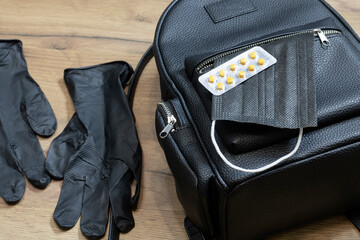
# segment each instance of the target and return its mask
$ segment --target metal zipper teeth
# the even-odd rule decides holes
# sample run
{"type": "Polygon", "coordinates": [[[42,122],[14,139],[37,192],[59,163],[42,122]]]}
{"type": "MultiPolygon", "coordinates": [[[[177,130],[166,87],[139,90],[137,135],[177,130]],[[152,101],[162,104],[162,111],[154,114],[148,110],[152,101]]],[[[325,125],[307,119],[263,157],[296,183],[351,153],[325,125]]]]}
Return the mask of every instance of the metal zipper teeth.
{"type": "MultiPolygon", "coordinates": [[[[216,59],[222,58],[228,55],[230,55],[239,51],[257,46],[258,45],[264,44],[272,42],[295,36],[308,33],[312,33],[315,31],[313,30],[306,30],[308,31],[304,31],[286,35],[281,36],[262,41],[232,50],[222,53],[211,58],[199,64],[198,68],[197,66],[197,70],[200,74],[204,70],[212,66],[213,66],[213,61],[218,60],[216,59]]],[[[322,30],[325,35],[342,33],[340,31],[336,30],[322,30]]]]}
{"type": "Polygon", "coordinates": [[[160,105],[164,111],[167,116],[167,117],[171,117],[173,115],[171,111],[166,105],[164,102],[159,102],[158,105],[160,105]]]}

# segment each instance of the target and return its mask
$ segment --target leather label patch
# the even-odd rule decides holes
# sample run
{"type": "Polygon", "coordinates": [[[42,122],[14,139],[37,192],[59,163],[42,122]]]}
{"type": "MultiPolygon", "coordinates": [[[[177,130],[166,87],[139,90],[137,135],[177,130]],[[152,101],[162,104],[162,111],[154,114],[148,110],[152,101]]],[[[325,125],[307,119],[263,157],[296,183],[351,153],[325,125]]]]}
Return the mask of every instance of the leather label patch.
{"type": "Polygon", "coordinates": [[[251,0],[225,0],[214,3],[205,6],[206,11],[207,11],[214,23],[218,23],[235,17],[250,13],[256,11],[257,9],[251,0]]]}

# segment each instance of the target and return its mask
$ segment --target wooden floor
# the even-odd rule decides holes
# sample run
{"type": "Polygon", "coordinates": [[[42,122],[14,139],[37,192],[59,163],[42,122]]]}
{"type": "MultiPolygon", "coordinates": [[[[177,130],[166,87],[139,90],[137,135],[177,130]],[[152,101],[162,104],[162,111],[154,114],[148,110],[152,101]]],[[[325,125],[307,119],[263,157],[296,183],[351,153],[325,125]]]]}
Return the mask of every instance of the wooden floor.
{"type": "MultiPolygon", "coordinates": [[[[88,0],[12,0],[0,0],[0,39],[19,39],[23,41],[25,54],[30,73],[39,84],[50,101],[58,120],[58,130],[51,139],[40,139],[42,147],[46,153],[53,138],[59,134],[72,116],[74,109],[62,77],[64,68],[86,66],[116,60],[126,60],[135,67],[144,52],[152,42],[155,28],[159,17],[171,0],[106,0],[102,1],[88,0]]],[[[144,154],[143,165],[144,166],[142,188],[139,209],[135,213],[136,227],[129,233],[121,236],[121,239],[186,239],[183,224],[184,213],[177,199],[172,176],[156,137],[154,123],[154,115],[156,104],[160,99],[158,75],[153,61],[146,69],[138,87],[134,108],[138,130],[144,154]]],[[[62,181],[53,181],[45,190],[38,190],[28,183],[24,198],[16,206],[9,206],[0,198],[0,240],[25,239],[85,239],[77,224],[72,230],[64,231],[59,229],[51,217],[58,200],[62,181]]],[[[272,237],[271,239],[359,239],[360,235],[345,217],[338,216],[301,227],[272,237]]],[[[348,0],[329,0],[330,4],[342,14],[360,34],[360,1],[348,0]]]]}

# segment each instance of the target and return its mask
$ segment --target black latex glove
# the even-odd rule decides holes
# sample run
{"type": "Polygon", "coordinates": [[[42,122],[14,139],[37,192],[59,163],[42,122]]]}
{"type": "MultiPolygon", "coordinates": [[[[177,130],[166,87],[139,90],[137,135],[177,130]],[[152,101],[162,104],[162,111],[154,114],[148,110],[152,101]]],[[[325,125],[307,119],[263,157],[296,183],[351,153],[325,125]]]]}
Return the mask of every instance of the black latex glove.
{"type": "Polygon", "coordinates": [[[45,170],[45,157],[36,135],[45,136],[50,136],[55,132],[57,123],[54,114],[50,105],[40,88],[28,73],[27,67],[22,50],[22,43],[18,40],[0,40],[0,195],[7,203],[15,203],[21,199],[25,190],[25,180],[23,174],[24,173],[30,182],[37,188],[44,188],[50,183],[50,178],[45,170]]]}
{"type": "Polygon", "coordinates": [[[74,226],[81,214],[81,230],[85,236],[95,238],[103,236],[106,230],[110,203],[117,227],[123,232],[131,230],[134,226],[132,211],[136,206],[138,198],[141,172],[141,149],[138,139],[132,113],[120,82],[130,78],[133,72],[132,68],[124,62],[114,62],[85,68],[65,70],[65,81],[76,108],[76,112],[61,135],[56,138],[51,145],[46,162],[47,171],[55,178],[60,179],[64,178],[63,185],[59,201],[54,213],[54,219],[61,228],[70,228],[74,226]],[[135,195],[131,198],[131,184],[135,176],[137,184],[135,195]]]}

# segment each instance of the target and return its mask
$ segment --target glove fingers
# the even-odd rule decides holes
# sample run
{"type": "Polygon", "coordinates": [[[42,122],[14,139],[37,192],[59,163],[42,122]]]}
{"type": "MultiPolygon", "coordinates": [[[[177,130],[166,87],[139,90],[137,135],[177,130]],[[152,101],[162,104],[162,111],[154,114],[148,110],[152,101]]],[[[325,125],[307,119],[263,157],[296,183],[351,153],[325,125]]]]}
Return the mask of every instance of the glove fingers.
{"type": "Polygon", "coordinates": [[[46,160],[46,169],[52,178],[57,179],[62,179],[64,176],[66,168],[68,164],[69,160],[72,155],[69,150],[72,150],[73,148],[71,143],[62,141],[58,138],[55,138],[51,144],[46,160]]]}
{"type": "Polygon", "coordinates": [[[8,182],[1,194],[3,199],[7,202],[7,203],[12,204],[16,203],[21,200],[24,194],[25,190],[25,181],[23,175],[20,173],[16,173],[16,175],[14,174],[10,180],[8,182]]]}
{"type": "Polygon", "coordinates": [[[36,187],[41,189],[46,187],[50,182],[50,178],[47,173],[45,169],[45,157],[42,149],[38,140],[35,136],[27,137],[20,137],[20,141],[13,145],[13,149],[16,154],[20,166],[29,181],[36,187]]]}
{"type": "Polygon", "coordinates": [[[121,232],[129,232],[135,225],[133,216],[132,212],[131,195],[131,183],[133,179],[133,175],[129,168],[128,168],[126,164],[120,161],[115,161],[113,167],[111,176],[109,193],[110,197],[112,211],[116,225],[121,232]]]}
{"type": "Polygon", "coordinates": [[[57,121],[53,111],[47,99],[38,86],[35,87],[31,90],[37,92],[31,93],[30,97],[28,97],[25,104],[26,108],[26,116],[30,125],[34,132],[41,136],[46,136],[44,137],[50,136],[54,133],[57,127],[57,121]]]}
{"type": "Polygon", "coordinates": [[[51,176],[56,179],[62,179],[65,173],[68,163],[70,159],[76,152],[84,142],[86,137],[86,131],[83,125],[79,119],[77,113],[75,113],[62,133],[57,137],[54,140],[51,144],[47,157],[46,162],[46,169],[51,176]]]}
{"type": "MultiPolygon", "coordinates": [[[[92,176],[87,178],[86,184],[84,192],[83,205],[81,217],[81,230],[84,235],[90,238],[101,238],[105,234],[108,220],[109,208],[108,182],[101,176],[96,177],[92,176]]],[[[95,174],[98,175],[98,173],[95,174]]]]}
{"type": "Polygon", "coordinates": [[[11,204],[19,201],[23,197],[25,189],[25,182],[24,177],[21,172],[18,168],[16,164],[16,160],[14,155],[10,153],[11,152],[0,147],[0,168],[2,172],[0,176],[0,195],[6,202],[11,204]]]}
{"type": "Polygon", "coordinates": [[[46,171],[45,170],[44,166],[39,166],[41,167],[37,167],[28,169],[24,169],[24,172],[27,178],[33,186],[37,187],[35,188],[43,189],[47,187],[51,180],[46,171]]]}
{"type": "Polygon", "coordinates": [[[68,165],[66,168],[61,194],[59,198],[58,204],[55,210],[54,215],[54,219],[60,227],[67,229],[73,227],[78,220],[82,211],[83,205],[83,200],[85,197],[85,193],[86,183],[87,177],[85,176],[96,174],[96,171],[90,171],[93,169],[92,162],[93,164],[94,149],[93,142],[92,138],[87,138],[87,141],[81,145],[81,149],[77,153],[76,157],[70,157],[68,165]]]}
{"type": "Polygon", "coordinates": [[[72,228],[77,222],[79,218],[81,213],[83,194],[85,185],[85,181],[77,179],[73,176],[66,176],[64,180],[61,192],[57,206],[54,212],[53,217],[55,221],[61,228],[66,229],[72,228]]]}

